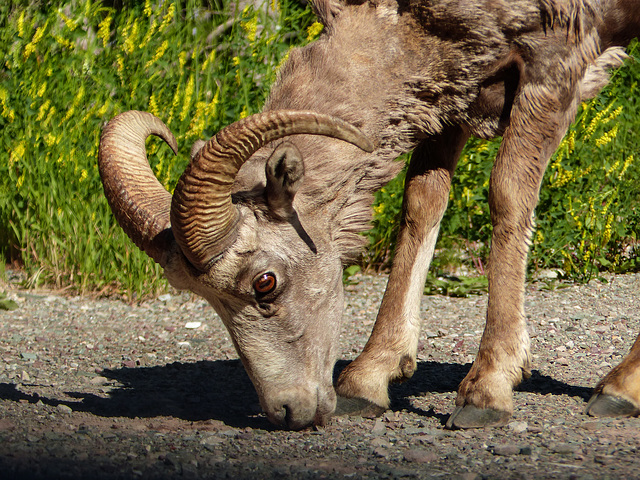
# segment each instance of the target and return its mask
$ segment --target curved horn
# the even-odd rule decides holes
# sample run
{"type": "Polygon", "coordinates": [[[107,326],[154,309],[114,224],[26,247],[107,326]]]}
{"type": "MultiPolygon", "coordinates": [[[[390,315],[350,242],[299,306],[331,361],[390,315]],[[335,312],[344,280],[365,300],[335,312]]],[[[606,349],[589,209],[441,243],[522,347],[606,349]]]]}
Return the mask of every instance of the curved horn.
{"type": "Polygon", "coordinates": [[[232,245],[236,238],[239,214],[231,199],[232,186],[240,167],[261,147],[282,137],[297,134],[312,134],[328,136],[349,142],[368,152],[373,151],[373,145],[357,128],[337,118],[311,112],[269,111],[246,118],[228,126],[207,142],[192,160],[181,177],[174,192],[171,214],[171,223],[176,241],[189,261],[199,270],[204,271],[210,262],[232,245]]]}
{"type": "Polygon", "coordinates": [[[114,215],[122,228],[135,244],[158,263],[164,264],[163,255],[173,241],[170,226],[171,195],[158,181],[152,171],[146,156],[145,139],[151,135],[160,136],[177,154],[177,143],[172,133],[161,120],[151,114],[138,111],[128,111],[116,116],[105,126],[101,137],[99,151],[99,169],[106,197],[114,215]]]}

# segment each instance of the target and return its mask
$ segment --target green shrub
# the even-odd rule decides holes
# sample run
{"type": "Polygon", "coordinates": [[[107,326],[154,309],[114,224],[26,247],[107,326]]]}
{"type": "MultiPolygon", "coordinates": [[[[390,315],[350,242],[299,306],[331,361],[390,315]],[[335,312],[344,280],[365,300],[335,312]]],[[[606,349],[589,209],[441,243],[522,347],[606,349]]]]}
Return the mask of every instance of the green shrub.
{"type": "MultiPolygon", "coordinates": [[[[83,291],[119,291],[132,297],[151,294],[167,288],[158,266],[130,242],[116,224],[106,202],[96,166],[100,131],[106,122],[122,111],[133,109],[149,111],[163,119],[176,135],[181,151],[177,157],[158,139],[149,139],[148,151],[154,172],[170,192],[187,162],[190,146],[197,138],[207,138],[232,121],[260,110],[278,68],[291,46],[304,44],[318,35],[320,29],[309,8],[294,0],[271,0],[258,10],[248,8],[230,17],[225,2],[124,0],[118,10],[94,0],[25,0],[18,2],[0,2],[0,208],[0,251],[6,259],[20,259],[33,285],[46,282],[83,291]]],[[[599,267],[615,270],[635,268],[638,259],[635,244],[639,228],[638,189],[634,183],[640,168],[632,155],[637,152],[638,110],[637,94],[638,62],[628,62],[601,97],[584,108],[569,136],[550,163],[538,210],[538,225],[531,256],[532,268],[560,267],[573,278],[587,280],[599,267]]],[[[450,207],[443,222],[435,268],[442,270],[464,263],[481,270],[486,257],[491,225],[486,204],[488,177],[498,143],[474,140],[465,148],[452,189],[450,207]]],[[[402,174],[377,194],[375,223],[370,233],[371,247],[364,261],[370,264],[388,263],[398,225],[404,178],[402,174]]]]}
{"type": "Polygon", "coordinates": [[[237,13],[231,22],[216,4],[203,7],[198,1],[130,2],[123,9],[106,8],[99,0],[0,5],[0,52],[6,52],[0,72],[0,248],[6,258],[19,256],[33,284],[45,281],[60,287],[70,285],[82,290],[116,289],[131,295],[145,295],[166,288],[159,267],[134,246],[115,223],[105,199],[97,168],[98,139],[104,123],[120,112],[133,109],[149,111],[160,117],[176,135],[181,153],[176,158],[160,140],[149,140],[148,151],[154,173],[171,192],[186,164],[191,144],[197,139],[210,137],[223,126],[260,110],[281,61],[292,44],[302,44],[316,35],[312,13],[298,4],[273,0],[258,11],[249,8],[237,13]]]}

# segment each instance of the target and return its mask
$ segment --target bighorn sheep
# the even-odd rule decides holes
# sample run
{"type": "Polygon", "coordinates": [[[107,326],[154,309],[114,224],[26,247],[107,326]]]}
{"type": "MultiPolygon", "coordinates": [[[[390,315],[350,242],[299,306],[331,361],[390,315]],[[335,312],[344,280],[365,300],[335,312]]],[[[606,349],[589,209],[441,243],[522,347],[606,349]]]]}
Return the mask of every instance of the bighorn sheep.
{"type": "MultiPolygon", "coordinates": [[[[293,428],[324,423],[336,408],[336,391],[359,407],[388,408],[388,382],[411,377],[415,369],[419,328],[419,302],[458,157],[469,135],[503,138],[490,181],[490,203],[493,228],[489,269],[489,295],[486,327],[475,362],[461,385],[449,426],[465,428],[504,424],[513,412],[512,389],[530,372],[530,355],[523,308],[525,265],[539,188],[548,161],[574,117],[581,98],[595,94],[607,81],[606,69],[621,64],[624,46],[640,32],[640,0],[315,0],[314,8],[326,31],[317,42],[292,51],[272,89],[263,113],[228,126],[195,152],[172,197],[155,179],[146,160],[144,141],[149,134],[159,135],[176,151],[175,138],[159,119],[141,112],[127,112],[113,119],[103,130],[99,158],[105,192],[116,218],[133,241],[163,267],[167,277],[175,287],[192,290],[207,299],[220,315],[255,386],[269,420],[293,428]],[[335,391],[332,382],[343,305],[342,266],[358,255],[369,220],[372,193],[395,175],[399,167],[392,159],[411,150],[398,246],[384,299],[372,334],[362,354],[341,373],[335,391]]],[[[600,383],[586,410],[593,415],[634,415],[640,413],[640,338],[627,358],[600,383]]]]}

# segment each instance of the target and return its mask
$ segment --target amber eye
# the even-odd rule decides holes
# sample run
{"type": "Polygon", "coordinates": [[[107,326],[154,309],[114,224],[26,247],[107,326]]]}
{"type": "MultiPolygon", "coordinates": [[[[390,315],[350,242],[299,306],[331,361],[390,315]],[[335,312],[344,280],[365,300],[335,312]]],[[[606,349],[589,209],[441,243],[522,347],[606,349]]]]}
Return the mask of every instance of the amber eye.
{"type": "Polygon", "coordinates": [[[254,280],[253,285],[254,289],[258,294],[263,295],[267,294],[271,292],[275,289],[276,285],[276,276],[272,272],[268,272],[259,276],[254,280]]]}

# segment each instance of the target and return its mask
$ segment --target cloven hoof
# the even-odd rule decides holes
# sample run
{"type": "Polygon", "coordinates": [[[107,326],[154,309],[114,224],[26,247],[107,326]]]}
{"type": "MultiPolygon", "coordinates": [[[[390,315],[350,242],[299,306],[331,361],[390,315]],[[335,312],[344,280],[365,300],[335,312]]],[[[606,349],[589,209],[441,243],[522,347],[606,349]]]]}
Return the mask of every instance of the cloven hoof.
{"type": "Polygon", "coordinates": [[[626,417],[640,415],[640,410],[634,404],[623,398],[601,393],[596,393],[589,400],[585,409],[585,413],[591,416],[598,417],[626,417]]]}
{"type": "Polygon", "coordinates": [[[504,411],[487,408],[481,409],[469,404],[461,407],[457,407],[449,418],[446,424],[446,429],[464,429],[505,426],[511,418],[511,413],[504,411]]]}
{"type": "Polygon", "coordinates": [[[348,398],[338,395],[336,408],[334,414],[336,416],[359,416],[369,418],[373,418],[381,416],[386,410],[386,408],[378,405],[368,400],[358,397],[348,398]]]}

